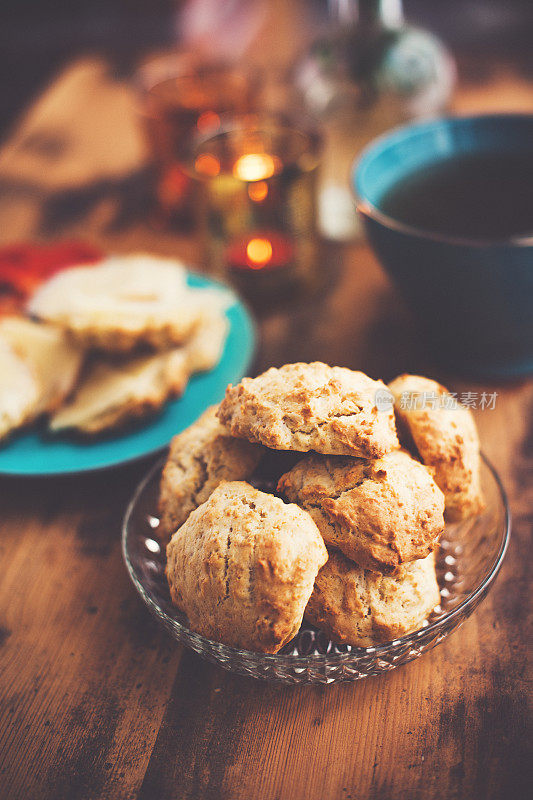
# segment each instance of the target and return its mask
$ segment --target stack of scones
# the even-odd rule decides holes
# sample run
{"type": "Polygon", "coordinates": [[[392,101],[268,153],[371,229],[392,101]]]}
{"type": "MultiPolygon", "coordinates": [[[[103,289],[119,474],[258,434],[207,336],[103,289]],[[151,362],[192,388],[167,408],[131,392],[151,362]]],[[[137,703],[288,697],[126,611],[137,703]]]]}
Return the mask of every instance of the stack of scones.
{"type": "Polygon", "coordinates": [[[215,641],[258,652],[275,653],[297,634],[304,616],[336,643],[367,647],[395,639],[418,628],[440,602],[434,559],[446,519],[455,521],[481,513],[483,507],[478,436],[470,410],[451,400],[446,388],[426,378],[405,374],[386,386],[361,372],[316,362],[289,364],[229,387],[220,406],[210,408],[194,425],[174,438],[161,479],[159,532],[167,547],[167,575],[172,601],[187,616],[191,629],[215,641]],[[269,492],[256,488],[266,470],[276,481],[269,492]]]}

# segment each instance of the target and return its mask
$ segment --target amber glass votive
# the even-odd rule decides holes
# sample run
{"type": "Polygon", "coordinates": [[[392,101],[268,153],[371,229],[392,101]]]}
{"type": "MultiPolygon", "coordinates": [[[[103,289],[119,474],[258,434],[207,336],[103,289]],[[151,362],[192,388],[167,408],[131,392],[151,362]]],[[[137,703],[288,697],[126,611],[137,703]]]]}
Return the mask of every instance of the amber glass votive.
{"type": "Polygon", "coordinates": [[[205,256],[210,272],[231,280],[250,299],[259,300],[274,295],[279,296],[293,288],[312,284],[316,273],[317,245],[315,202],[316,175],[319,157],[319,141],[314,133],[297,129],[279,120],[260,120],[254,117],[246,117],[237,121],[215,135],[201,139],[194,148],[191,168],[202,189],[203,203],[202,210],[205,256]]]}
{"type": "Polygon", "coordinates": [[[189,58],[169,55],[147,63],[138,71],[139,111],[150,150],[154,169],[154,213],[151,218],[161,227],[180,230],[192,227],[196,221],[195,204],[195,183],[183,166],[190,151],[190,142],[197,136],[213,135],[221,128],[224,115],[239,115],[253,110],[253,95],[250,78],[230,66],[218,63],[197,64],[189,58]]]}

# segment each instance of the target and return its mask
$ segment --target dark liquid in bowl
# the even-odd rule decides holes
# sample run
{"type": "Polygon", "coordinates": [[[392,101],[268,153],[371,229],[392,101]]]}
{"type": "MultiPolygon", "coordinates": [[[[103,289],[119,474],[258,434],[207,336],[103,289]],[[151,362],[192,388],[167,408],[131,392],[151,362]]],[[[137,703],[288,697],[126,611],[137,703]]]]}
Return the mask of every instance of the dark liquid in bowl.
{"type": "Polygon", "coordinates": [[[505,240],[513,237],[533,235],[533,152],[530,156],[493,154],[475,155],[444,160],[415,172],[395,185],[381,200],[380,209],[389,216],[400,222],[422,230],[448,236],[489,240],[505,240]]]}

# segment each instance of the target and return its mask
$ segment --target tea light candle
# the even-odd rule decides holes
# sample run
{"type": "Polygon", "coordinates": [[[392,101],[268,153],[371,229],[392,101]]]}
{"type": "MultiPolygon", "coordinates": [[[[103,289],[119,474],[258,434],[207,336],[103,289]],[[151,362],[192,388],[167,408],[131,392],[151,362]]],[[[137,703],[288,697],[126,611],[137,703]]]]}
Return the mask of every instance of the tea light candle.
{"type": "Polygon", "coordinates": [[[249,236],[231,244],[227,251],[227,261],[230,268],[253,271],[279,268],[290,266],[294,256],[294,246],[288,237],[272,231],[255,232],[249,236]]]}
{"type": "Polygon", "coordinates": [[[212,271],[230,276],[245,294],[259,300],[269,295],[281,295],[313,269],[315,257],[314,171],[317,165],[316,142],[305,133],[271,121],[263,128],[248,118],[217,135],[201,142],[194,152],[194,173],[203,182],[205,199],[206,249],[212,271]]]}

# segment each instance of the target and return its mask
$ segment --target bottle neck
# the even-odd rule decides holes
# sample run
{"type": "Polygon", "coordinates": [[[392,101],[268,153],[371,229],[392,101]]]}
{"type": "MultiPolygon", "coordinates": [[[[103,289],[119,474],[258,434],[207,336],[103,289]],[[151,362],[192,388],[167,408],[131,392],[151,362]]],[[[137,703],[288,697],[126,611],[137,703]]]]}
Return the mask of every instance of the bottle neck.
{"type": "Polygon", "coordinates": [[[350,25],[357,24],[363,26],[394,28],[400,27],[403,22],[403,15],[402,0],[328,0],[330,18],[341,25],[350,25]]]}

